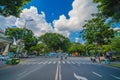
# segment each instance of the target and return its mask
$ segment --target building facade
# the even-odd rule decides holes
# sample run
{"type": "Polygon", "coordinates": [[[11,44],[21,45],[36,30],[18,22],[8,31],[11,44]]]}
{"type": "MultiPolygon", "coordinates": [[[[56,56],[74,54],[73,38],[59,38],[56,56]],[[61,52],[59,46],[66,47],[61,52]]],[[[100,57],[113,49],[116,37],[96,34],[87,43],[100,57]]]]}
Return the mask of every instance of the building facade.
{"type": "Polygon", "coordinates": [[[0,33],[0,55],[8,55],[9,48],[11,43],[12,43],[12,40],[10,39],[6,36],[5,35],[1,30],[0,33]]]}

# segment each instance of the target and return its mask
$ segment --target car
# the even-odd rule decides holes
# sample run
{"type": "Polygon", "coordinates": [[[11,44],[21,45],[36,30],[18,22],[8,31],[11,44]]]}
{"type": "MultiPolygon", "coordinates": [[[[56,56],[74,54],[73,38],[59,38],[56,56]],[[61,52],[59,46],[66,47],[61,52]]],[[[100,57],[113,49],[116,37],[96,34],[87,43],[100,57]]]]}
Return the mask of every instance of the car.
{"type": "Polygon", "coordinates": [[[0,55],[0,61],[3,61],[4,60],[4,56],[2,55],[0,55]]]}
{"type": "Polygon", "coordinates": [[[5,61],[11,57],[4,55],[0,55],[0,61],[5,61]]]}
{"type": "Polygon", "coordinates": [[[6,55],[3,55],[4,59],[4,61],[8,60],[10,57],[6,55]]]}

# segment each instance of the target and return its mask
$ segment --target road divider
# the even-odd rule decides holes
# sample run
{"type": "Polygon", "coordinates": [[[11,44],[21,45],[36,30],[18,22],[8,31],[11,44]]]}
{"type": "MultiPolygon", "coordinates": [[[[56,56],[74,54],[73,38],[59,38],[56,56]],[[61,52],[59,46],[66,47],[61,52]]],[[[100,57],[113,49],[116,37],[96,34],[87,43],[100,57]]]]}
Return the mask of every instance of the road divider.
{"type": "Polygon", "coordinates": [[[55,76],[55,80],[58,80],[58,65],[57,63],[56,75],[55,76]]]}
{"type": "Polygon", "coordinates": [[[62,62],[58,61],[57,66],[55,77],[55,80],[61,80],[61,67],[60,63],[62,62]]]}

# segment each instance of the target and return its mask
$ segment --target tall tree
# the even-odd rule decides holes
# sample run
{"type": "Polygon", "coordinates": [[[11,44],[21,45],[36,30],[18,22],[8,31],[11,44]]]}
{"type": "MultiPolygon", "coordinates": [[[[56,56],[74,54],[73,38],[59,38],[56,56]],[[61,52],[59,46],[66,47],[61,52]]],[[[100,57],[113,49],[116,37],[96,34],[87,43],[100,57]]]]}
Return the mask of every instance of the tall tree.
{"type": "Polygon", "coordinates": [[[8,16],[12,15],[18,17],[19,17],[19,13],[20,14],[22,9],[24,6],[25,5],[32,0],[0,0],[0,14],[6,16],[8,16]]]}
{"type": "Polygon", "coordinates": [[[106,18],[111,17],[116,20],[119,21],[120,21],[120,0],[92,0],[99,5],[98,6],[99,10],[103,13],[102,14],[106,16],[106,18]]]}
{"type": "Polygon", "coordinates": [[[39,40],[46,44],[50,49],[54,50],[54,51],[59,50],[62,49],[60,50],[66,51],[69,45],[69,41],[70,42],[68,38],[63,36],[64,35],[62,35],[55,33],[47,33],[39,37],[39,40]]]}
{"type": "Polygon", "coordinates": [[[76,52],[78,52],[80,56],[81,55],[85,55],[85,46],[79,43],[71,43],[70,47],[68,49],[68,53],[72,54],[76,52]]]}
{"type": "Polygon", "coordinates": [[[28,29],[18,28],[7,28],[5,32],[5,33],[8,37],[12,39],[15,38],[17,40],[22,40],[23,41],[25,45],[25,49],[29,51],[31,47],[37,44],[37,40],[34,36],[33,32],[32,31],[28,29]]]}
{"type": "Polygon", "coordinates": [[[49,48],[48,47],[48,46],[43,43],[40,43],[35,46],[33,46],[29,49],[32,51],[37,51],[37,55],[44,54],[44,55],[50,52],[49,48]]]}
{"type": "Polygon", "coordinates": [[[111,43],[113,51],[117,52],[118,55],[120,55],[120,37],[116,37],[111,39],[111,43]]]}
{"type": "Polygon", "coordinates": [[[98,17],[96,18],[94,18],[88,21],[87,22],[84,26],[84,28],[82,32],[82,36],[84,40],[85,40],[89,43],[95,44],[93,43],[95,43],[99,46],[101,47],[102,50],[102,45],[106,42],[104,41],[108,41],[112,36],[113,38],[114,33],[112,29],[110,29],[110,28],[106,23],[105,25],[104,20],[102,20],[98,17]]]}

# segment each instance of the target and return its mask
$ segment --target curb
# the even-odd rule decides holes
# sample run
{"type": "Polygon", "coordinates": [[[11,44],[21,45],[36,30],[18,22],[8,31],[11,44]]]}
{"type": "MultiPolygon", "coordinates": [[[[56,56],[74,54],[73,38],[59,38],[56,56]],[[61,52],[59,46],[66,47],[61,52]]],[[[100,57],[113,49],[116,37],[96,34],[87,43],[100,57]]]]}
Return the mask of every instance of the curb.
{"type": "Polygon", "coordinates": [[[120,68],[118,67],[111,66],[110,64],[100,64],[103,66],[111,68],[120,70],[120,68]]]}

